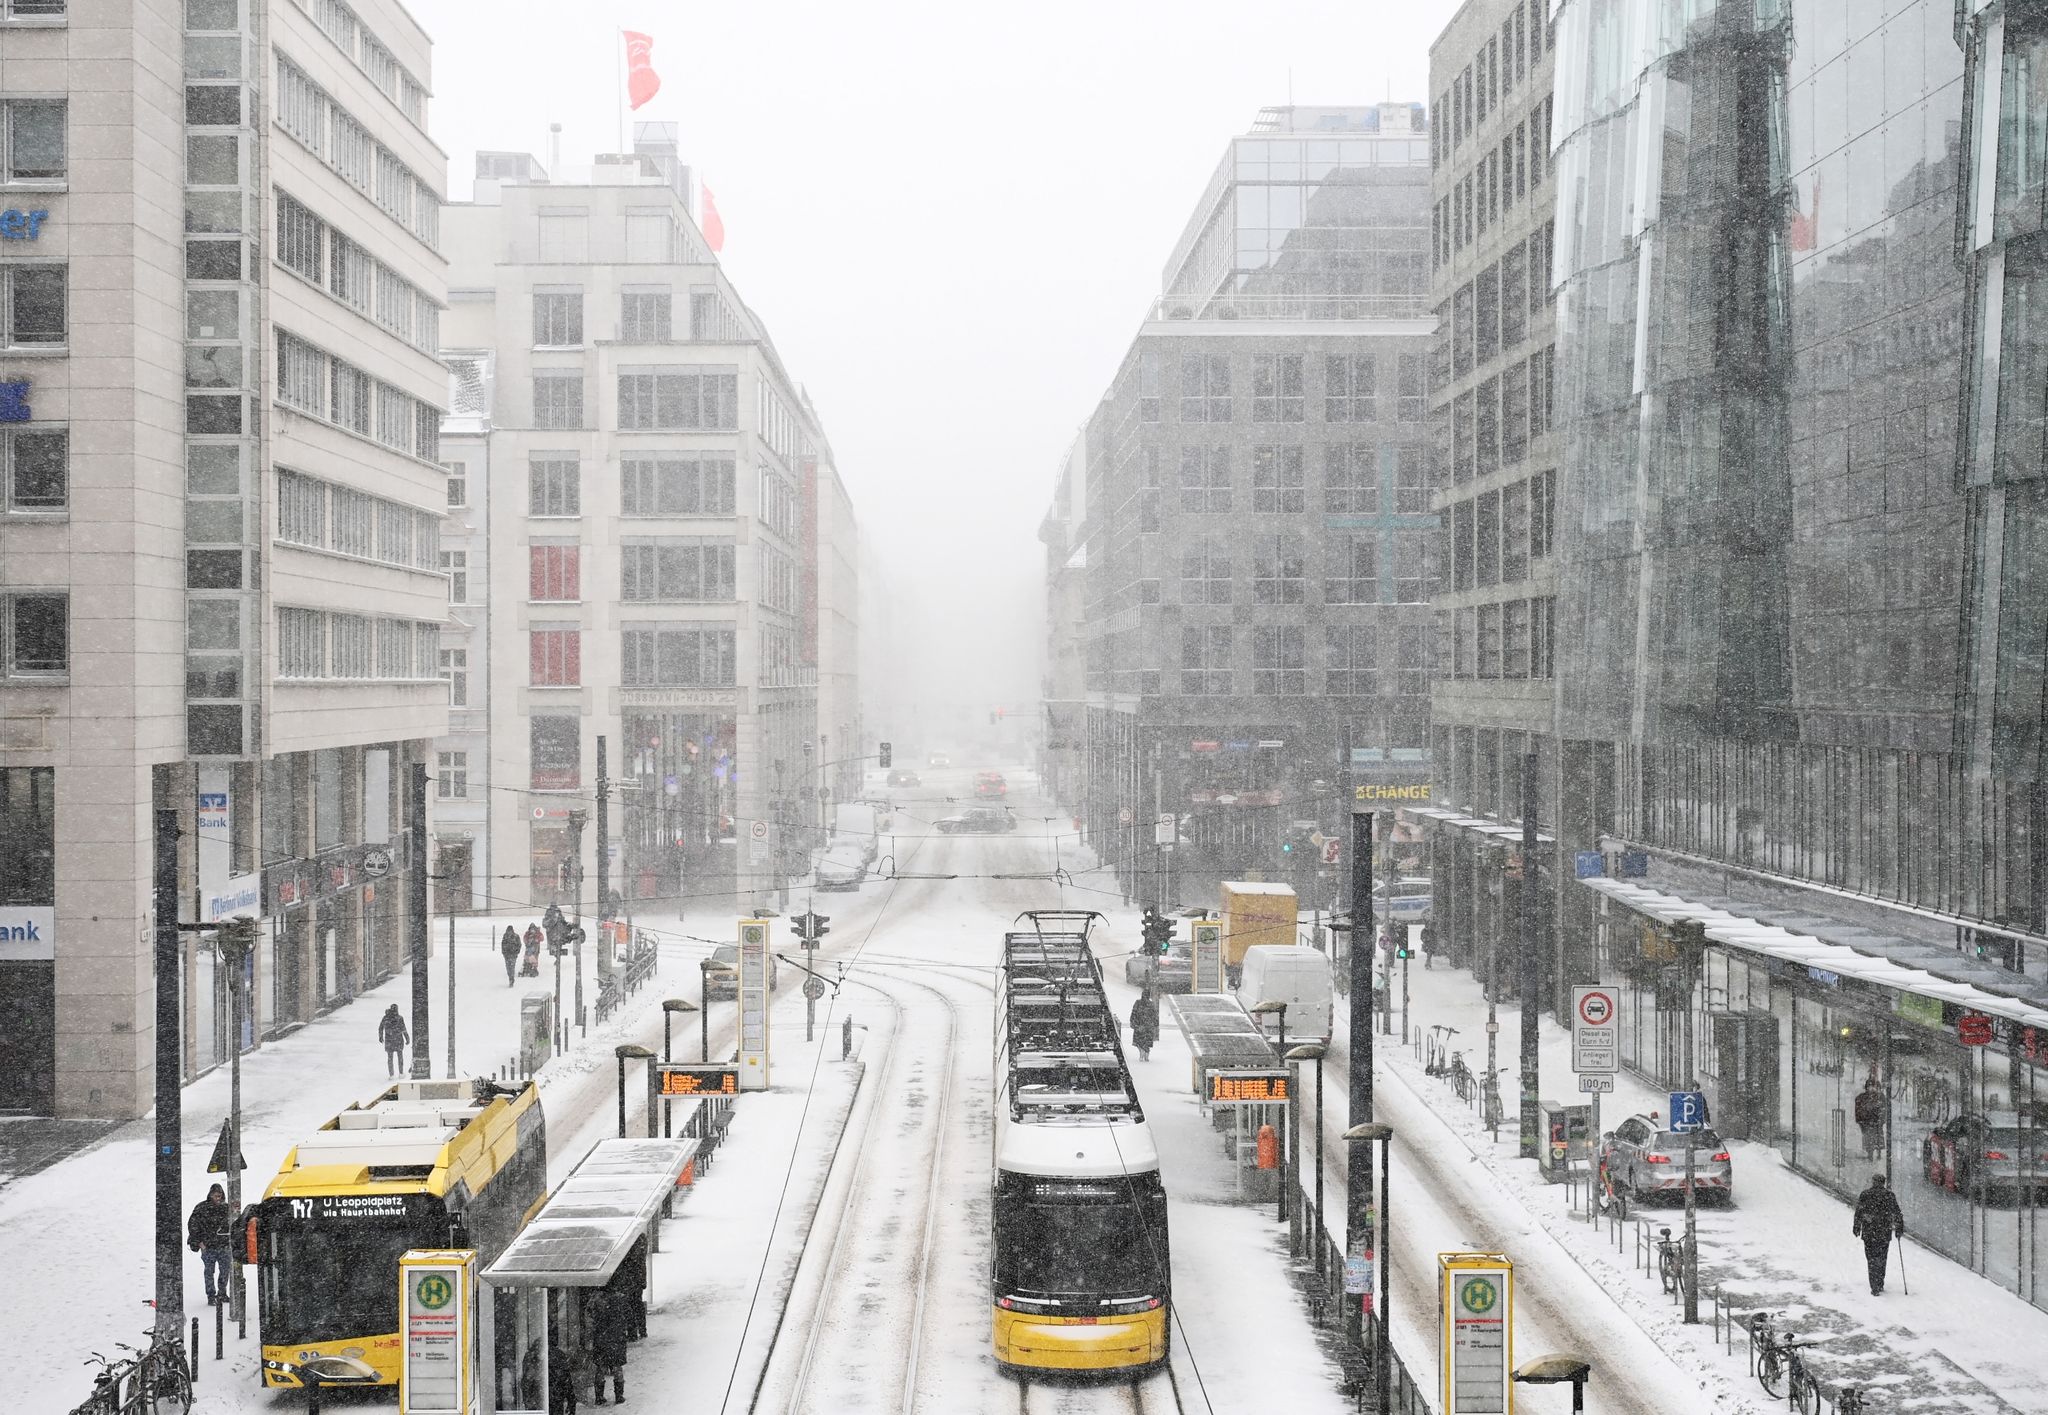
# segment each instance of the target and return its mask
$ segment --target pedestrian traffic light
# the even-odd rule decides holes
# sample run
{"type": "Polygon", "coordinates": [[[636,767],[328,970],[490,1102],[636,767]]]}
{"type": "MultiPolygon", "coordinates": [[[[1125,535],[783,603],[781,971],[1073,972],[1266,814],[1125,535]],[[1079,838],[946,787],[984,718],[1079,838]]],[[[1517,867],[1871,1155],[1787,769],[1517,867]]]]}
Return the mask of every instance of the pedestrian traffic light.
{"type": "Polygon", "coordinates": [[[893,754],[892,743],[888,741],[881,741],[878,745],[878,763],[880,767],[886,769],[891,767],[893,754]]]}

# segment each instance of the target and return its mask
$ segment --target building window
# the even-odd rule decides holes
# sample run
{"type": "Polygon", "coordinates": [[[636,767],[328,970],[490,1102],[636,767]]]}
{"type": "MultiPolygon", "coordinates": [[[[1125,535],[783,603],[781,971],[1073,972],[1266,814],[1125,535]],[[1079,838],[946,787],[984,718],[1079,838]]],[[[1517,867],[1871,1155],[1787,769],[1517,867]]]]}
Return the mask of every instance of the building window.
{"type": "Polygon", "coordinates": [[[1502,463],[1508,466],[1519,464],[1526,457],[1529,437],[1529,409],[1526,362],[1511,366],[1501,377],[1501,395],[1500,452],[1502,463]]]}
{"type": "Polygon", "coordinates": [[[4,278],[5,295],[0,304],[7,316],[6,343],[14,347],[46,347],[63,345],[67,335],[67,267],[61,264],[16,264],[0,267],[0,278],[4,278]]]}
{"type": "MultiPolygon", "coordinates": [[[[621,598],[632,602],[688,602],[732,600],[736,592],[734,545],[680,542],[628,543],[621,546],[621,598]]],[[[788,576],[789,583],[778,607],[793,607],[795,585],[793,568],[788,576]]]]}
{"type": "Polygon", "coordinates": [[[618,426],[623,430],[676,429],[732,430],[737,428],[737,374],[677,369],[621,372],[618,378],[618,426]]]}
{"type": "Polygon", "coordinates": [[[1553,676],[1554,645],[1555,601],[1552,597],[1530,600],[1530,678],[1547,680],[1553,676]]]}
{"type": "Polygon", "coordinates": [[[325,284],[325,225],[314,213],[280,189],[276,194],[277,257],[280,262],[293,271],[316,283],[325,284]]]}
{"type": "Polygon", "coordinates": [[[1140,421],[1147,423],[1161,422],[1162,379],[1162,354],[1156,350],[1145,350],[1140,353],[1139,374],[1139,403],[1140,421]]]}
{"type": "Polygon", "coordinates": [[[553,430],[581,429],[584,425],[583,394],[583,378],[580,370],[570,371],[551,371],[536,372],[533,379],[534,425],[536,429],[553,430]]]}
{"type": "Polygon", "coordinates": [[[1184,422],[1230,422],[1232,415],[1229,358],[1224,355],[1186,354],[1181,359],[1181,380],[1180,419],[1184,422]]]}
{"type": "Polygon", "coordinates": [[[466,467],[460,463],[442,463],[443,469],[446,474],[446,484],[447,506],[452,509],[467,507],[467,486],[466,467]]]}
{"type": "Polygon", "coordinates": [[[1510,600],[1502,606],[1504,650],[1503,676],[1510,679],[1527,679],[1530,675],[1530,600],[1510,600]]]}
{"type": "Polygon", "coordinates": [[[1184,695],[1227,695],[1231,690],[1231,673],[1229,664],[1232,642],[1232,628],[1226,624],[1194,627],[1184,627],[1182,631],[1180,690],[1184,695]]]}
{"type": "Polygon", "coordinates": [[[1331,625],[1325,627],[1326,669],[1326,692],[1332,695],[1366,696],[1374,693],[1377,668],[1378,631],[1374,625],[1331,625]]]}
{"type": "Polygon", "coordinates": [[[1352,356],[1327,355],[1325,362],[1325,421],[1333,423],[1365,423],[1377,420],[1376,383],[1377,359],[1372,353],[1352,356]]]}
{"type": "Polygon", "coordinates": [[[1331,512],[1372,514],[1378,512],[1380,500],[1380,475],[1375,449],[1371,444],[1337,443],[1325,447],[1325,510],[1331,512]]]}
{"type": "MultiPolygon", "coordinates": [[[[7,181],[50,180],[67,176],[67,104],[66,100],[18,99],[4,102],[6,170],[4,176],[7,181]]],[[[12,0],[9,15],[22,15],[22,0],[12,0]]],[[[33,13],[62,13],[61,0],[54,11],[33,10],[33,13]]]]}
{"type": "Polygon", "coordinates": [[[1500,575],[1503,583],[1512,583],[1527,578],[1530,557],[1529,516],[1529,482],[1517,482],[1503,489],[1501,496],[1501,536],[1500,575]]]}
{"type": "Polygon", "coordinates": [[[68,673],[68,593],[15,590],[0,596],[0,611],[4,611],[5,673],[9,678],[54,676],[68,673]]]}
{"type": "Polygon", "coordinates": [[[68,505],[68,433],[65,429],[18,427],[6,431],[0,453],[4,458],[5,508],[10,511],[45,513],[65,510],[68,505]]]}
{"type": "Polygon", "coordinates": [[[539,214],[538,233],[538,260],[544,264],[585,263],[588,259],[588,216],[580,210],[544,210],[539,214]]]}
{"type": "Polygon", "coordinates": [[[443,800],[466,799],[468,794],[467,752],[442,751],[437,753],[437,797],[443,800]]]}
{"type": "Polygon", "coordinates": [[[580,786],[580,718],[566,714],[536,714],[529,717],[530,747],[530,785],[532,789],[550,790],[571,789],[580,786]]]}
{"type": "Polygon", "coordinates": [[[1428,449],[1420,446],[1403,446],[1394,449],[1394,513],[1402,515],[1425,514],[1429,511],[1430,493],[1428,470],[1428,449]]]}
{"type": "Polygon", "coordinates": [[[1396,535],[1394,541],[1394,602],[1406,604],[1427,603],[1434,586],[1435,574],[1435,535],[1425,532],[1404,532],[1396,535]]]}
{"type": "Polygon", "coordinates": [[[666,210],[627,212],[625,219],[625,260],[631,263],[667,263],[674,259],[674,222],[666,210]]]}
{"type": "Polygon", "coordinates": [[[666,343],[672,339],[671,293],[667,290],[651,291],[635,291],[629,289],[622,294],[621,341],[628,343],[666,343]]]}
{"type": "Polygon", "coordinates": [[[699,456],[676,453],[624,457],[621,466],[621,514],[630,517],[691,516],[729,516],[735,513],[735,460],[729,456],[699,456]]]}
{"type": "Polygon", "coordinates": [[[529,632],[530,668],[530,682],[532,686],[555,687],[580,685],[580,630],[572,626],[533,627],[529,632]]]}
{"type": "Polygon", "coordinates": [[[1255,628],[1252,635],[1253,693],[1298,695],[1306,692],[1305,649],[1305,631],[1300,625],[1269,625],[1255,628]]]}
{"type": "Polygon", "coordinates": [[[1326,569],[1324,589],[1326,604],[1370,604],[1379,601],[1377,534],[1376,535],[1333,536],[1325,543],[1326,569]]]}
{"type": "Polygon", "coordinates": [[[463,605],[468,603],[468,581],[467,552],[460,550],[442,550],[439,554],[440,567],[449,578],[449,601],[451,605],[463,605]]]}
{"type": "Polygon", "coordinates": [[[1260,447],[1253,451],[1253,512],[1299,513],[1306,510],[1306,497],[1302,446],[1260,447]]]}
{"type": "Polygon", "coordinates": [[[316,679],[326,676],[326,653],[325,648],[326,616],[320,611],[279,606],[276,612],[278,632],[278,674],[281,679],[316,679]]]}
{"type": "Polygon", "coordinates": [[[1534,475],[1529,482],[1529,537],[1530,559],[1537,560],[1547,558],[1552,554],[1554,517],[1555,475],[1553,471],[1547,470],[1534,475]]]}
{"type": "Polygon", "coordinates": [[[634,687],[733,686],[737,679],[735,631],[726,627],[691,625],[627,626],[622,632],[622,684],[634,687]]]}
{"type": "Polygon", "coordinates": [[[1304,421],[1305,400],[1303,390],[1303,358],[1298,355],[1259,355],[1252,358],[1252,418],[1254,422],[1273,423],[1290,423],[1304,421]]]}
{"type": "Polygon", "coordinates": [[[1501,677],[1502,665],[1501,608],[1498,603],[1477,605],[1476,676],[1481,679],[1497,679],[1501,677]]]}
{"type": "Polygon", "coordinates": [[[330,659],[328,676],[338,679],[365,680],[371,678],[374,652],[374,636],[371,621],[361,615],[334,613],[327,616],[330,636],[330,659]]]}
{"type": "Polygon", "coordinates": [[[1292,533],[1269,537],[1260,537],[1254,552],[1253,575],[1254,602],[1263,604],[1303,603],[1305,599],[1305,555],[1301,537],[1292,533]]]}
{"type": "Polygon", "coordinates": [[[573,544],[543,543],[529,546],[529,600],[541,602],[580,602],[580,546],[573,544]]]}
{"type": "Polygon", "coordinates": [[[441,677],[449,684],[451,707],[465,707],[468,703],[468,666],[466,649],[456,648],[439,650],[439,664],[441,677]]]}
{"type": "Polygon", "coordinates": [[[1180,509],[1185,512],[1209,512],[1226,513],[1231,510],[1230,449],[1226,446],[1211,447],[1182,447],[1181,452],[1180,487],[1180,509]]]}
{"type": "Polygon", "coordinates": [[[529,516],[580,516],[580,468],[577,459],[537,458],[529,462],[529,516]]]}
{"type": "Polygon", "coordinates": [[[583,319],[583,294],[580,288],[563,290],[537,289],[533,294],[533,342],[535,346],[558,347],[580,347],[584,342],[583,319]]]}
{"type": "Polygon", "coordinates": [[[1229,551],[1215,542],[1201,541],[1183,547],[1181,567],[1181,601],[1185,604],[1226,604],[1230,602],[1232,565],[1229,551]]]}

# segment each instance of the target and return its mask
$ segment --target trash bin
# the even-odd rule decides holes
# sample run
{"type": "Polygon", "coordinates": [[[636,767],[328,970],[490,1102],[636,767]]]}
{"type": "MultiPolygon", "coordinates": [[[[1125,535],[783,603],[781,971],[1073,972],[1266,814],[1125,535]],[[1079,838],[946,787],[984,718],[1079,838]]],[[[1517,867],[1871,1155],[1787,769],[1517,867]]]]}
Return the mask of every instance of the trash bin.
{"type": "Polygon", "coordinates": [[[1561,1104],[1550,1101],[1539,1101],[1539,1115],[1542,1137],[1537,1157],[1539,1173],[1547,1182],[1562,1182],[1572,1164],[1592,1164],[1591,1104],[1561,1104]]]}

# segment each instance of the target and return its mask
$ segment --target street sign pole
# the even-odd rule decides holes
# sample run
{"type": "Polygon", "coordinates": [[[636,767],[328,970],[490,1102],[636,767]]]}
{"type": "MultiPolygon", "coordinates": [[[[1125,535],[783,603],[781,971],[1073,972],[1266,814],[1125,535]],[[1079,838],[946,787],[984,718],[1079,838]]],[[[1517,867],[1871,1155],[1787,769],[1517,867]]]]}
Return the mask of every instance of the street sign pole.
{"type": "Polygon", "coordinates": [[[1697,1324],[1699,1320],[1697,1293],[1697,1246],[1695,1176],[1696,1170],[1697,1129],[1689,1129],[1686,1135],[1685,1168],[1685,1249],[1681,1273],[1683,1285],[1683,1319],[1686,1324],[1697,1324]]]}

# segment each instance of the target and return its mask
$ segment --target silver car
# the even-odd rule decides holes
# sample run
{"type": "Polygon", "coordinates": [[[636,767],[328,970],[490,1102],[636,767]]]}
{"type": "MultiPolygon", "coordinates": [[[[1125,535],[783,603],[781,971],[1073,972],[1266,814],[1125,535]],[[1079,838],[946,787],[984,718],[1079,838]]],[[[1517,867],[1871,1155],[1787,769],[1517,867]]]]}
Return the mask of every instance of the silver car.
{"type": "MultiPolygon", "coordinates": [[[[1687,1135],[1662,1129],[1655,1117],[1631,1116],[1600,1139],[1599,1161],[1613,1189],[1635,1201],[1663,1193],[1682,1200],[1685,1189],[1687,1135]]],[[[1708,1127],[1694,1134],[1694,1193],[1697,1198],[1715,1197],[1732,1203],[1732,1163],[1726,1147],[1714,1130],[1708,1127]]]]}
{"type": "Polygon", "coordinates": [[[1192,944],[1186,941],[1174,940],[1169,943],[1169,952],[1163,957],[1137,952],[1128,955],[1125,964],[1126,982],[1134,986],[1144,987],[1149,980],[1154,991],[1161,993],[1188,993],[1192,991],[1192,944]]]}
{"type": "Polygon", "coordinates": [[[2048,1130],[2023,1126],[2018,1112],[1965,1112],[1939,1125],[1922,1143],[1923,1172],[1929,1182],[1961,1194],[1980,1194],[1994,1202],[2007,1196],[2017,1203],[2048,1188],[2042,1176],[2048,1169],[2048,1130]]]}

